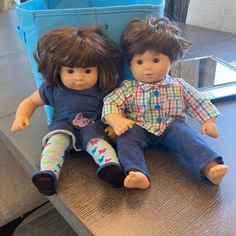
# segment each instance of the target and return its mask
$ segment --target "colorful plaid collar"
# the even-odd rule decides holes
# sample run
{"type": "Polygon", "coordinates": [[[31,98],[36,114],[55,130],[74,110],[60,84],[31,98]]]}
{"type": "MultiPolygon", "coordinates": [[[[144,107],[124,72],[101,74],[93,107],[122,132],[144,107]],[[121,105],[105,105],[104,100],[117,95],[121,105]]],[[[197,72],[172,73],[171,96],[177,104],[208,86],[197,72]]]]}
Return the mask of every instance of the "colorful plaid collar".
{"type": "Polygon", "coordinates": [[[138,86],[144,90],[144,91],[148,91],[155,88],[158,89],[160,87],[165,87],[171,85],[169,84],[173,84],[173,81],[172,76],[171,78],[168,74],[164,79],[156,83],[152,84],[141,82],[137,81],[138,86]]]}

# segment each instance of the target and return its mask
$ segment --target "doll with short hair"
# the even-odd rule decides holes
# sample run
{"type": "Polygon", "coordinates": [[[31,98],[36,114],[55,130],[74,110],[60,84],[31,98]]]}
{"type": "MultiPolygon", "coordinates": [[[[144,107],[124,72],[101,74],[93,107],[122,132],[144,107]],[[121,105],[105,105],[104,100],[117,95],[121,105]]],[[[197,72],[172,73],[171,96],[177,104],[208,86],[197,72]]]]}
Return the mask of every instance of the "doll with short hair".
{"type": "Polygon", "coordinates": [[[182,79],[172,77],[168,75],[172,65],[175,61],[181,58],[189,47],[190,43],[180,35],[180,29],[166,18],[159,18],[149,17],[144,20],[137,20],[130,22],[124,31],[121,40],[121,48],[135,80],[125,80],[121,85],[104,98],[103,118],[114,130],[117,135],[117,146],[119,159],[126,176],[124,182],[125,187],[130,188],[147,189],[150,184],[150,174],[144,158],[144,148],[150,145],[155,146],[162,145],[179,154],[189,165],[196,176],[206,178],[214,184],[219,184],[228,170],[228,166],[224,165],[222,157],[208,146],[205,141],[201,138],[186,124],[185,119],[187,114],[196,119],[201,125],[201,132],[217,139],[218,133],[216,123],[216,118],[219,114],[218,110],[210,101],[206,99],[195,89],[182,79]]]}
{"type": "Polygon", "coordinates": [[[82,149],[88,152],[99,166],[97,174],[100,178],[115,187],[119,187],[123,186],[124,176],[115,151],[109,143],[110,139],[113,135],[111,129],[101,121],[101,114],[104,96],[113,90],[118,83],[119,79],[119,73],[118,66],[120,59],[120,53],[114,42],[105,35],[101,26],[95,25],[91,25],[83,28],[67,27],[50,31],[41,37],[37,45],[37,49],[34,56],[38,66],[38,70],[42,75],[44,81],[41,87],[20,103],[11,130],[15,132],[23,129],[30,124],[30,118],[36,109],[46,104],[52,106],[54,110],[51,124],[49,126],[50,131],[43,139],[43,150],[40,163],[40,171],[33,174],[32,179],[33,183],[42,194],[48,195],[52,195],[56,193],[58,179],[64,160],[65,151],[73,148],[78,151],[82,149]]]}

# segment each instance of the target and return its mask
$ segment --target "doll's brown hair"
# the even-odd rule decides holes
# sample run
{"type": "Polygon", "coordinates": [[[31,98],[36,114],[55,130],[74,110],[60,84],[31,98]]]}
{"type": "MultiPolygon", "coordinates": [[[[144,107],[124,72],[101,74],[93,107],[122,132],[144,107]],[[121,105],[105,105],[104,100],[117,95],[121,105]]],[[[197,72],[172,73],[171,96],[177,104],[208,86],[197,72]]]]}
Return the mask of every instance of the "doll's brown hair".
{"type": "Polygon", "coordinates": [[[180,29],[172,22],[168,18],[164,17],[158,18],[152,17],[148,17],[143,20],[135,20],[129,23],[125,29],[121,38],[121,46],[123,54],[129,65],[133,57],[138,54],[142,54],[148,50],[153,50],[168,56],[171,62],[175,62],[175,61],[183,56],[184,52],[188,49],[191,44],[188,40],[184,39],[180,34],[180,29]]]}
{"type": "Polygon", "coordinates": [[[97,66],[98,70],[98,79],[97,86],[101,91],[102,93],[106,94],[113,90],[117,86],[119,79],[119,71],[120,53],[114,42],[105,35],[102,30],[103,28],[97,25],[92,25],[81,28],[71,27],[65,27],[48,32],[39,39],[36,52],[33,54],[38,66],[38,70],[42,75],[46,83],[50,85],[56,85],[63,86],[60,76],[60,70],[62,66],[74,68],[75,67],[90,67],[97,66]]]}

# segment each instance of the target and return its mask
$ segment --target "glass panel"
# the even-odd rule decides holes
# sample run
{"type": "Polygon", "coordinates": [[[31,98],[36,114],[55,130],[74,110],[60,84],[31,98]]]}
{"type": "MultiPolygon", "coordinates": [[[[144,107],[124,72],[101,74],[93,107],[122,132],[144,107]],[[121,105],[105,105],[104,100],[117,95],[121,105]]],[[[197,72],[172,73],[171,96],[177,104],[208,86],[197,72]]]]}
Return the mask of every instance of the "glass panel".
{"type": "Polygon", "coordinates": [[[204,92],[204,95],[211,99],[215,100],[218,99],[236,95],[236,68],[221,60],[217,58],[212,56],[207,56],[209,57],[204,57],[184,60],[175,62],[169,74],[173,77],[177,77],[182,78],[187,82],[199,90],[199,91],[204,92]]]}

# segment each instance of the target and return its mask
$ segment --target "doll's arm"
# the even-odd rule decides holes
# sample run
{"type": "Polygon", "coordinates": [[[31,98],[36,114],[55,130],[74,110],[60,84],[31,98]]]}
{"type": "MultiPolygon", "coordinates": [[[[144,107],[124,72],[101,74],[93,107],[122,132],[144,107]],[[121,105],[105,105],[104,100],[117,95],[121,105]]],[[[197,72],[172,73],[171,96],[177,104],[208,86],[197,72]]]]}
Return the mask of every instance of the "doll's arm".
{"type": "Polygon", "coordinates": [[[127,118],[122,116],[122,114],[114,113],[110,113],[106,115],[105,114],[104,119],[108,125],[109,124],[113,129],[117,136],[119,136],[127,131],[128,129],[133,127],[133,125],[135,122],[127,118]]]}
{"type": "Polygon", "coordinates": [[[30,118],[36,109],[41,106],[45,104],[40,95],[38,90],[35,91],[35,92],[21,102],[16,112],[15,121],[14,119],[11,129],[12,133],[13,132],[19,131],[25,128],[25,126],[29,126],[30,124],[30,118]]]}
{"type": "Polygon", "coordinates": [[[193,87],[189,84],[187,83],[183,80],[178,79],[181,84],[182,84],[183,88],[183,93],[185,106],[185,112],[190,116],[195,119],[200,123],[202,124],[203,123],[209,119],[217,117],[220,114],[218,110],[215,106],[215,105],[211,103],[209,99],[205,98],[203,94],[198,91],[193,87]]]}
{"type": "Polygon", "coordinates": [[[202,124],[201,129],[201,133],[203,134],[207,133],[206,134],[214,138],[217,138],[218,136],[218,132],[216,124],[216,118],[211,118],[207,120],[202,124]]]}

